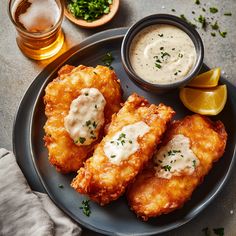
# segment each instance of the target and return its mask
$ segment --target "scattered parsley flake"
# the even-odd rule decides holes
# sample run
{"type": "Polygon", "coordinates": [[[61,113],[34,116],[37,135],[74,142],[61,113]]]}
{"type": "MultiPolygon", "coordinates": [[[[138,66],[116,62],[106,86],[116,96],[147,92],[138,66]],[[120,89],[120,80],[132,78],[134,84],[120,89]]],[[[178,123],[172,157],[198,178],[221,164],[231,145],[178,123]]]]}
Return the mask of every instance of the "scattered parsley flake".
{"type": "Polygon", "coordinates": [[[60,188],[64,188],[65,187],[61,184],[58,184],[59,189],[60,188]]]}
{"type": "Polygon", "coordinates": [[[115,58],[111,55],[113,54],[109,52],[108,51],[102,59],[102,63],[103,61],[104,65],[110,68],[111,68],[111,65],[114,59],[115,58]]]}
{"type": "Polygon", "coordinates": [[[160,50],[164,50],[164,47],[160,47],[160,50]]]}
{"type": "Polygon", "coordinates": [[[223,14],[226,16],[232,16],[232,13],[231,12],[227,12],[223,14]]]}
{"type": "Polygon", "coordinates": [[[170,11],[174,12],[177,10],[173,9],[170,11]]]}
{"type": "Polygon", "coordinates": [[[171,166],[170,165],[166,165],[162,167],[165,171],[170,171],[171,170],[171,166]]]}
{"type": "Polygon", "coordinates": [[[86,122],[86,126],[87,126],[91,125],[91,121],[89,120],[87,121],[86,122]]]}
{"type": "Polygon", "coordinates": [[[172,48],[172,50],[175,50],[175,48],[172,48]]]}
{"type": "Polygon", "coordinates": [[[224,228],[217,228],[213,229],[214,233],[219,236],[224,236],[224,228]]]}
{"type": "Polygon", "coordinates": [[[204,8],[201,9],[203,10],[201,11],[206,12],[206,9],[204,8]]]}
{"type": "Polygon", "coordinates": [[[195,14],[195,11],[192,11],[192,14],[195,14]]]}
{"type": "Polygon", "coordinates": [[[178,56],[178,57],[183,58],[183,54],[179,53],[178,56]]]}
{"type": "Polygon", "coordinates": [[[211,32],[211,36],[215,37],[216,36],[215,32],[211,32]]]}
{"type": "MultiPolygon", "coordinates": [[[[82,145],[86,140],[87,139],[83,137],[79,137],[79,141],[82,145]]],[[[77,142],[78,142],[78,141],[77,140],[77,142]]]]}
{"type": "Polygon", "coordinates": [[[213,24],[211,24],[212,29],[214,30],[218,30],[219,28],[218,22],[217,21],[213,24]]]}
{"type": "Polygon", "coordinates": [[[159,65],[161,64],[155,63],[155,67],[157,67],[159,69],[163,66],[159,65]]]}
{"type": "Polygon", "coordinates": [[[85,96],[88,96],[89,94],[90,93],[85,93],[85,96]]]}
{"type": "Polygon", "coordinates": [[[83,200],[82,202],[82,206],[79,208],[83,210],[84,216],[85,214],[88,218],[89,217],[91,213],[89,202],[89,200],[83,200]]]}
{"type": "Polygon", "coordinates": [[[193,160],[193,167],[196,168],[196,160],[193,160]]]}
{"type": "Polygon", "coordinates": [[[196,5],[200,5],[200,0],[196,0],[195,3],[196,5]]]}
{"type": "Polygon", "coordinates": [[[132,144],[132,140],[129,140],[129,143],[132,144]]]}
{"type": "Polygon", "coordinates": [[[109,157],[114,158],[116,157],[116,155],[112,155],[109,157]]]}
{"type": "Polygon", "coordinates": [[[114,143],[114,141],[110,141],[110,143],[114,143]]]}
{"type": "Polygon", "coordinates": [[[228,32],[221,32],[219,29],[219,33],[224,39],[226,37],[227,33],[228,32]]]}
{"type": "Polygon", "coordinates": [[[95,108],[97,109],[98,108],[96,103],[95,108]]]}
{"type": "Polygon", "coordinates": [[[94,121],[92,124],[95,129],[97,126],[96,122],[94,121]]]}
{"type": "Polygon", "coordinates": [[[204,30],[206,27],[206,20],[204,16],[200,15],[198,18],[199,23],[201,23],[201,26],[204,30]]]}
{"type": "Polygon", "coordinates": [[[179,72],[175,72],[174,75],[177,75],[178,73],[179,72]]]}
{"type": "Polygon", "coordinates": [[[215,7],[211,7],[209,8],[210,12],[214,14],[218,12],[218,9],[215,7]]]}
{"type": "Polygon", "coordinates": [[[158,34],[159,37],[163,37],[165,35],[162,34],[158,34]]]}

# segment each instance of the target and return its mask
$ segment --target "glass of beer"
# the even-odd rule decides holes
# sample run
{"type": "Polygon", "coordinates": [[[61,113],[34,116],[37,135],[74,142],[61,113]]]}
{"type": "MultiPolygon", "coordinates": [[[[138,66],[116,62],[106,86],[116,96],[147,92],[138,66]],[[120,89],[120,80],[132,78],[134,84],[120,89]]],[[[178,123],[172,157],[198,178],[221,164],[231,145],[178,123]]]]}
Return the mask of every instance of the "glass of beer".
{"type": "Polygon", "coordinates": [[[29,57],[36,60],[41,60],[49,58],[56,54],[61,48],[63,44],[64,40],[64,36],[61,28],[61,24],[63,19],[64,10],[62,0],[10,0],[8,9],[10,18],[12,22],[15,26],[17,31],[17,36],[16,40],[19,47],[24,54],[29,57]]]}

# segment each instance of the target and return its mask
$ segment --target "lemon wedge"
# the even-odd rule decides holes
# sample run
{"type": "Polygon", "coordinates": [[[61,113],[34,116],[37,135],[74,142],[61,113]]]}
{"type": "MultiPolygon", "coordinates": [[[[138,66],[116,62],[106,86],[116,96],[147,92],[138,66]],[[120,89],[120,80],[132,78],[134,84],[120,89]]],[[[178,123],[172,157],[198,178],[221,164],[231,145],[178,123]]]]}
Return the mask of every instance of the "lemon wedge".
{"type": "Polygon", "coordinates": [[[204,73],[200,74],[190,81],[190,82],[187,86],[199,88],[209,88],[214,87],[218,85],[218,82],[221,74],[221,70],[218,66],[218,68],[215,68],[204,73]]]}
{"type": "Polygon", "coordinates": [[[220,113],[223,109],[226,103],[227,97],[227,89],[226,85],[221,85],[214,88],[208,89],[204,89],[190,88],[186,87],[181,89],[180,92],[180,98],[183,103],[187,108],[193,112],[198,113],[204,115],[216,115],[220,113]]]}

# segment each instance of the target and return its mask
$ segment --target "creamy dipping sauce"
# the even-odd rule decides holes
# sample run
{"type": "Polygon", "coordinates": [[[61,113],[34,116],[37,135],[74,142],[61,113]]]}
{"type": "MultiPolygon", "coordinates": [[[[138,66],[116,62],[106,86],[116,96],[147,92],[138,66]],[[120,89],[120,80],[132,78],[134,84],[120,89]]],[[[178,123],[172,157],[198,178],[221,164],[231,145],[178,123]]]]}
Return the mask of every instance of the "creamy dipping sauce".
{"type": "Polygon", "coordinates": [[[104,123],[104,108],[106,104],[106,101],[102,94],[98,89],[94,88],[85,88],[81,90],[81,94],[77,98],[72,101],[68,115],[64,119],[64,124],[65,128],[76,145],[80,146],[81,145],[88,145],[95,141],[98,137],[100,129],[104,123]]]}
{"type": "Polygon", "coordinates": [[[157,83],[164,84],[171,83],[182,80],[191,70],[195,64],[196,60],[196,50],[194,45],[190,37],[183,31],[177,27],[171,25],[163,24],[159,24],[146,27],[142,30],[136,35],[131,43],[129,55],[130,59],[131,65],[136,74],[144,80],[153,84],[157,83]]]}
{"type": "Polygon", "coordinates": [[[133,123],[135,124],[125,126],[110,139],[112,140],[107,141],[104,146],[104,151],[105,155],[109,158],[110,162],[114,164],[120,164],[121,161],[128,159],[129,156],[133,154],[138,150],[140,146],[138,142],[138,137],[141,137],[145,135],[150,129],[150,128],[145,122],[141,121],[140,122],[133,123]]]}
{"type": "Polygon", "coordinates": [[[159,151],[154,155],[154,162],[156,165],[155,170],[156,168],[156,176],[160,177],[161,178],[169,179],[173,176],[178,176],[182,174],[184,174],[191,175],[199,164],[200,163],[198,159],[191,149],[190,148],[190,142],[189,138],[188,138],[183,135],[179,134],[180,135],[175,135],[167,144],[166,146],[161,147],[159,151]]]}

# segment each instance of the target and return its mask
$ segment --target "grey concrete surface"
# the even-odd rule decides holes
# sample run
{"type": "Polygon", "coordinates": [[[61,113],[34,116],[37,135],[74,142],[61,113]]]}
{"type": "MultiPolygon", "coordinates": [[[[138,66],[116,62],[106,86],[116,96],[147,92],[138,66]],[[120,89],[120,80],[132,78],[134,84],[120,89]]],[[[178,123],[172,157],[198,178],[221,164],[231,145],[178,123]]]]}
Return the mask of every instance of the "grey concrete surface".
{"type": "MultiPolygon", "coordinates": [[[[100,28],[92,30],[82,29],[74,25],[66,19],[62,22],[66,38],[66,42],[60,53],[53,58],[44,61],[38,62],[29,59],[23,56],[16,45],[15,38],[15,30],[8,17],[7,12],[7,0],[0,1],[0,86],[0,147],[4,147],[8,149],[12,149],[12,142],[11,138],[13,121],[20,100],[29,85],[43,68],[67,49],[81,42],[84,38],[102,30],[119,27],[128,26],[145,16],[155,13],[171,13],[177,15],[183,14],[194,22],[193,17],[197,18],[200,14],[209,16],[212,22],[211,16],[218,21],[221,30],[228,32],[227,37],[223,38],[216,32],[217,37],[212,37],[210,33],[210,25],[205,32],[202,28],[197,29],[203,38],[205,49],[205,62],[208,66],[213,67],[220,66],[226,78],[236,86],[236,0],[230,0],[223,1],[217,0],[201,0],[201,6],[194,4],[195,0],[175,0],[171,1],[167,0],[121,0],[120,9],[113,21],[100,28]],[[219,13],[212,15],[208,10],[212,5],[219,9],[219,13]],[[232,17],[224,16],[223,12],[232,12],[232,17]],[[206,8],[207,12],[202,12],[202,7],[206,8]],[[170,10],[175,8],[175,13],[170,10]],[[191,11],[196,11],[194,16],[191,11]]],[[[225,235],[230,236],[236,236],[236,172],[233,172],[226,186],[214,202],[197,217],[189,223],[175,230],[163,235],[168,236],[195,236],[204,235],[200,230],[205,227],[214,228],[221,227],[225,227],[225,235]]],[[[85,229],[82,235],[99,235],[85,229]]]]}

